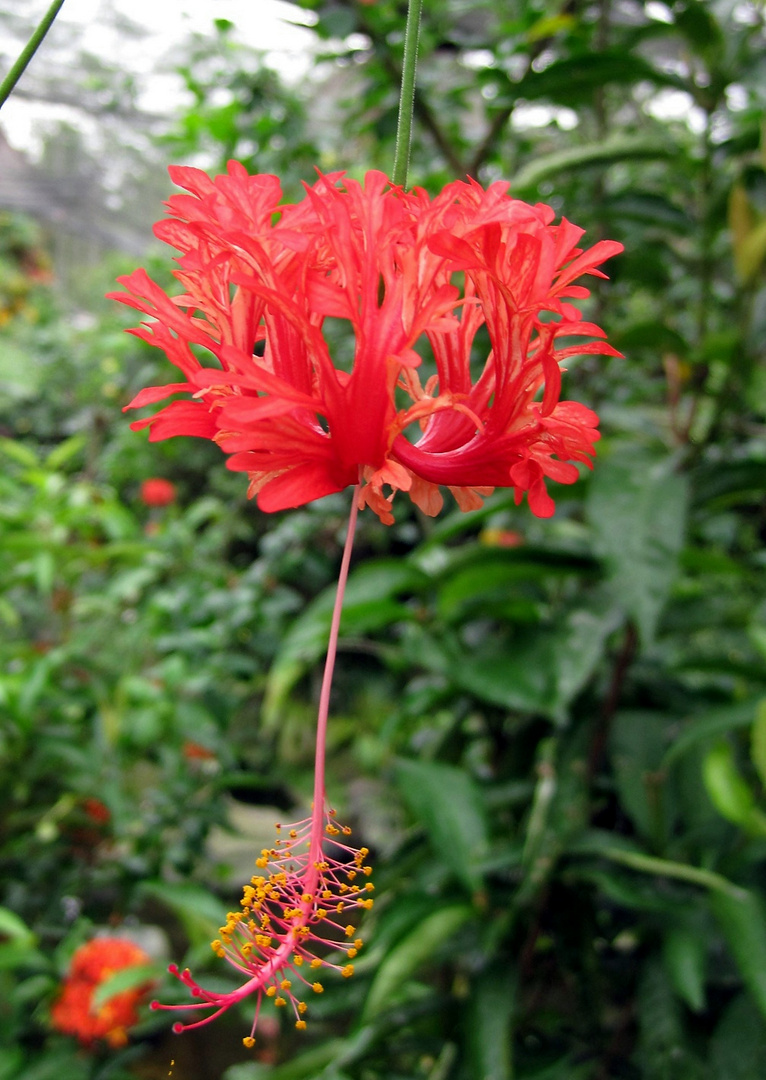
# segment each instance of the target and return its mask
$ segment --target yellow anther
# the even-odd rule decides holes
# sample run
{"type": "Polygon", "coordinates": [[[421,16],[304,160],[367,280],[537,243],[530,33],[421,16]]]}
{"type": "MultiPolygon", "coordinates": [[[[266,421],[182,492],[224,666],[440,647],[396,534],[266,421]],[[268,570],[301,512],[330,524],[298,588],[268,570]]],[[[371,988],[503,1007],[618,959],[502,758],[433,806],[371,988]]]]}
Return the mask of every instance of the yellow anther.
{"type": "Polygon", "coordinates": [[[273,986],[269,986],[266,990],[266,996],[270,997],[274,997],[276,994],[276,988],[273,986]]]}
{"type": "Polygon", "coordinates": [[[282,990],[289,990],[291,986],[290,980],[286,979],[281,981],[280,986],[282,990]]]}
{"type": "Polygon", "coordinates": [[[268,865],[268,858],[262,856],[255,860],[255,865],[260,868],[266,868],[268,865]]]}
{"type": "Polygon", "coordinates": [[[348,826],[343,826],[342,828],[342,832],[343,834],[348,836],[352,835],[352,829],[348,826]]]}
{"type": "Polygon", "coordinates": [[[305,1030],[307,1026],[306,1021],[302,1019],[298,1019],[295,1024],[296,1029],[301,1030],[305,1030]]]}
{"type": "Polygon", "coordinates": [[[322,900],[330,900],[334,899],[334,894],[329,890],[325,890],[322,894],[322,900]]]}
{"type": "Polygon", "coordinates": [[[243,1044],[246,1048],[250,1049],[254,1046],[256,1041],[253,1036],[247,1036],[242,1039],[243,1044]]]}
{"type": "Polygon", "coordinates": [[[301,897],[302,902],[306,903],[310,903],[314,900],[312,894],[307,893],[303,893],[301,897]]]}
{"type": "Polygon", "coordinates": [[[354,968],[352,964],[346,964],[341,970],[341,975],[345,978],[351,977],[354,973],[354,968]]]}
{"type": "Polygon", "coordinates": [[[297,832],[295,829],[291,829],[289,833],[289,838],[293,839],[297,838],[297,832]]]}
{"type": "Polygon", "coordinates": [[[354,959],[357,955],[357,949],[353,947],[347,950],[346,954],[349,959],[354,959]]]}
{"type": "Polygon", "coordinates": [[[359,898],[357,901],[358,906],[360,906],[368,910],[372,908],[374,904],[374,900],[372,898],[364,899],[359,898]]]}
{"type": "Polygon", "coordinates": [[[361,939],[357,939],[354,941],[354,945],[357,950],[361,949],[363,946],[363,940],[361,939]]]}
{"type": "Polygon", "coordinates": [[[367,847],[363,847],[359,849],[359,854],[363,857],[361,858],[366,858],[369,853],[369,849],[365,848],[367,847]]]}
{"type": "Polygon", "coordinates": [[[330,823],[328,823],[325,828],[326,834],[333,836],[338,835],[340,830],[336,827],[330,823]]]}
{"type": "Polygon", "coordinates": [[[352,881],[355,879],[356,875],[356,871],[352,870],[348,870],[346,873],[348,880],[352,881]]]}
{"type": "Polygon", "coordinates": [[[314,969],[321,967],[322,963],[321,959],[315,958],[311,960],[310,967],[314,969]]]}
{"type": "Polygon", "coordinates": [[[344,905],[343,902],[339,902],[336,906],[336,910],[338,913],[342,913],[344,909],[344,905]]]}
{"type": "Polygon", "coordinates": [[[374,891],[375,887],[373,883],[369,882],[365,884],[365,891],[370,892],[374,891]]]}
{"type": "Polygon", "coordinates": [[[255,943],[259,948],[264,949],[269,948],[272,943],[272,937],[262,934],[258,934],[255,938],[255,943]]]}
{"type": "Polygon", "coordinates": [[[253,948],[253,942],[245,942],[241,947],[241,951],[242,955],[246,958],[250,956],[252,952],[253,948]]]}
{"type": "Polygon", "coordinates": [[[222,948],[222,942],[218,939],[214,939],[210,944],[211,949],[216,953],[222,948]]]}
{"type": "Polygon", "coordinates": [[[281,1007],[286,1006],[287,1000],[281,996],[277,996],[274,1003],[276,1007],[281,1007]]]}
{"type": "Polygon", "coordinates": [[[313,991],[318,994],[323,992],[323,988],[322,983],[316,982],[311,986],[313,991]]]}
{"type": "Polygon", "coordinates": [[[355,930],[354,926],[349,924],[345,929],[345,935],[349,938],[353,936],[355,930]]]}
{"type": "Polygon", "coordinates": [[[303,964],[304,960],[303,956],[299,954],[294,954],[293,958],[293,962],[296,966],[300,966],[303,964]]]}
{"type": "Polygon", "coordinates": [[[322,908],[318,908],[316,911],[316,918],[321,920],[326,918],[328,914],[326,910],[322,908]]]}
{"type": "Polygon", "coordinates": [[[364,875],[368,877],[372,874],[373,870],[372,866],[366,865],[361,868],[364,875]]]}
{"type": "Polygon", "coordinates": [[[334,809],[329,809],[328,811],[328,815],[332,817],[335,817],[337,813],[338,812],[334,809]]]}
{"type": "Polygon", "coordinates": [[[302,1015],[307,1012],[308,1007],[306,1003],[300,1000],[297,1004],[298,1011],[302,1015]]]}

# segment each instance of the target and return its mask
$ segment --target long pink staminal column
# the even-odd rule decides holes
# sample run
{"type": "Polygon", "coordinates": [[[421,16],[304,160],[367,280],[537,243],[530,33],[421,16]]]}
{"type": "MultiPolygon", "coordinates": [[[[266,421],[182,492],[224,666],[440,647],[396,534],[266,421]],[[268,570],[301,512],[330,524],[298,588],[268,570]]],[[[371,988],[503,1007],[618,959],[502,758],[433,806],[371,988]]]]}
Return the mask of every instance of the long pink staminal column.
{"type": "Polygon", "coordinates": [[[353,909],[372,907],[371,867],[365,864],[367,848],[356,849],[339,838],[350,836],[352,830],[335,822],[335,812],[327,808],[325,789],[325,753],[331,689],[344,597],[356,525],[361,485],[355,487],[334,605],[317,719],[313,809],[309,819],[286,826],[276,825],[278,837],[273,848],[263,849],[255,865],[269,874],[256,874],[244,888],[240,911],[230,912],[217,940],[212,942],[213,951],[247,977],[240,987],[224,995],[202,989],[187,970],[181,972],[174,964],[169,970],[188,987],[196,1001],[190,1004],[168,1005],[153,1001],[153,1009],[211,1009],[210,1014],[191,1024],[178,1023],[173,1026],[177,1032],[204,1025],[252,993],[258,996],[250,1034],[243,1040],[247,1047],[254,1045],[254,1034],[263,997],[272,997],[276,1006],[292,1006],[298,1029],[305,1029],[306,1004],[291,990],[295,979],[317,994],[323,991],[322,983],[306,978],[303,972],[324,967],[333,968],[346,978],[353,974],[353,965],[313,955],[311,942],[345,954],[345,960],[354,959],[362,945],[354,923],[337,919],[353,909]],[[331,855],[328,844],[338,852],[331,855]]]}

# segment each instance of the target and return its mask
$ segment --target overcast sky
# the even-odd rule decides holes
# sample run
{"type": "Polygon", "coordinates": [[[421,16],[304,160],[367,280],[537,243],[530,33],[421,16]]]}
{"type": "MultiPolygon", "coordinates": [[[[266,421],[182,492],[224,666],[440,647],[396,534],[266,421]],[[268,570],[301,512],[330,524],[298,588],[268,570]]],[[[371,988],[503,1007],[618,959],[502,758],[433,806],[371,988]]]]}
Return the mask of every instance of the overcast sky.
{"type": "MultiPolygon", "coordinates": [[[[142,77],[146,92],[139,105],[152,112],[169,111],[183,102],[180,78],[153,74],[168,50],[194,32],[213,33],[213,19],[225,18],[235,23],[239,40],[268,52],[268,61],[288,79],[300,78],[310,63],[310,46],[315,39],[304,25],[312,15],[282,0],[66,0],[59,16],[32,62],[34,66],[45,65],[46,47],[61,57],[61,42],[73,39],[77,47],[108,58],[117,58],[124,69],[142,77]],[[117,35],[109,17],[110,8],[145,28],[149,34],[140,40],[117,35]]],[[[34,129],[36,122],[57,117],[56,106],[32,103],[11,96],[0,114],[0,123],[12,144],[19,149],[35,152],[34,129]]],[[[23,15],[39,19],[48,8],[50,0],[35,0],[24,6],[23,15]]],[[[2,42],[2,53],[9,54],[9,43],[2,42]]]]}

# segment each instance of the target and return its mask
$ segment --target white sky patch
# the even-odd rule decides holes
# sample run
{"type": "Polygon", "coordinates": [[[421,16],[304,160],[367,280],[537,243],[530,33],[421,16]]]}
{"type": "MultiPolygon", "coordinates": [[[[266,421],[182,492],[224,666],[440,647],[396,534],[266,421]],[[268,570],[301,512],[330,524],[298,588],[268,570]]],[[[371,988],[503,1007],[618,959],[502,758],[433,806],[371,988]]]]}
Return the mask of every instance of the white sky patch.
{"type": "Polygon", "coordinates": [[[577,114],[572,110],[566,107],[544,105],[540,104],[519,104],[514,108],[510,123],[514,130],[521,131],[536,129],[545,127],[552,123],[556,123],[561,130],[571,130],[577,126],[578,122],[577,114]]]}
{"type": "MultiPolygon", "coordinates": [[[[282,0],[68,0],[31,63],[37,68],[45,64],[47,47],[56,58],[57,69],[68,58],[60,43],[72,38],[72,64],[76,63],[74,51],[84,50],[110,61],[117,58],[123,71],[137,76],[142,89],[138,97],[139,107],[150,113],[171,115],[189,102],[180,77],[162,68],[167,53],[194,33],[213,36],[215,19],[228,19],[235,25],[234,38],[265,53],[265,62],[278,71],[287,82],[295,82],[306,76],[312,65],[316,39],[308,27],[317,17],[282,0]],[[146,30],[145,37],[122,34],[110,23],[110,9],[146,30]]],[[[36,103],[11,95],[0,115],[0,123],[13,147],[39,153],[40,141],[33,132],[38,123],[62,120],[83,127],[84,122],[75,110],[48,103],[36,103]]],[[[31,21],[38,21],[49,7],[49,0],[38,0],[24,9],[31,21]]],[[[12,49],[7,42],[0,50],[13,60],[21,44],[12,49]]]]}
{"type": "Polygon", "coordinates": [[[726,87],[725,94],[728,106],[731,111],[741,111],[747,108],[748,104],[748,95],[746,89],[740,84],[733,83],[726,87]]]}
{"type": "Polygon", "coordinates": [[[471,70],[479,70],[494,66],[495,60],[494,54],[490,50],[484,49],[466,50],[462,55],[460,61],[463,66],[471,70]]]}
{"type": "Polygon", "coordinates": [[[662,121],[672,120],[685,122],[693,133],[700,134],[704,131],[706,124],[706,115],[703,109],[694,104],[693,98],[687,92],[666,87],[644,102],[643,108],[646,113],[662,121]]]}
{"type": "Polygon", "coordinates": [[[645,14],[652,20],[668,24],[673,24],[674,20],[672,11],[667,5],[659,0],[648,0],[644,7],[645,14]]]}

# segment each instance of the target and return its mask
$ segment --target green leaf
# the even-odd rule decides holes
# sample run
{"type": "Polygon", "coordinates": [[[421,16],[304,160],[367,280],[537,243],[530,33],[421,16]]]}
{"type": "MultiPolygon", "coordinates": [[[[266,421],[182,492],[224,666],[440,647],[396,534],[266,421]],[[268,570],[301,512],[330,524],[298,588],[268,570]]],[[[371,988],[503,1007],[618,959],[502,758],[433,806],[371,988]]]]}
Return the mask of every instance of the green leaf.
{"type": "Polygon", "coordinates": [[[4,907],[0,907],[0,937],[15,939],[25,939],[34,940],[35,936],[19,916],[9,909],[4,907]]]}
{"type": "Polygon", "coordinates": [[[709,901],[713,912],[721,928],[747,988],[750,992],[762,1015],[766,1018],[766,910],[760,896],[748,890],[739,890],[739,895],[723,891],[711,892],[709,901]]]}
{"type": "Polygon", "coordinates": [[[429,959],[447,942],[455,936],[460,928],[472,915],[472,908],[461,904],[438,908],[429,915],[394,948],[385,956],[378,969],[369,991],[362,1015],[362,1022],[367,1022],[375,1017],[395,998],[400,987],[429,959]]]}
{"type": "Polygon", "coordinates": [[[689,351],[689,344],[679,333],[670,327],[655,320],[650,320],[632,324],[614,334],[611,339],[616,348],[627,353],[643,348],[656,350],[654,352],[665,351],[672,352],[682,357],[686,356],[689,351]]]}
{"type": "Polygon", "coordinates": [[[673,472],[673,463],[668,459],[654,460],[637,451],[625,450],[602,462],[591,483],[586,512],[594,531],[594,549],[604,560],[616,595],[628,615],[636,621],[643,643],[648,644],[653,640],[659,618],[676,576],[678,557],[684,537],[686,521],[687,486],[685,478],[673,472]]]}
{"type": "Polygon", "coordinates": [[[25,444],[8,438],[2,437],[0,440],[0,452],[25,467],[34,468],[39,465],[38,458],[34,451],[25,444]]]}
{"type": "Polygon", "coordinates": [[[743,827],[751,816],[755,808],[754,796],[748,785],[739,772],[735,763],[732,748],[726,740],[719,740],[708,752],[703,763],[703,778],[707,792],[719,813],[728,820],[743,827]]]}
{"type": "Polygon", "coordinates": [[[675,990],[679,996],[692,1011],[701,1012],[705,1006],[705,972],[707,953],[707,940],[698,932],[684,926],[671,926],[666,932],[663,939],[663,962],[675,990]]]}
{"type": "Polygon", "coordinates": [[[438,763],[400,759],[395,765],[395,778],[405,800],[416,817],[423,823],[434,851],[469,891],[476,891],[482,886],[482,878],[478,866],[488,853],[488,828],[485,811],[480,792],[468,774],[459,768],[438,763]]]}
{"type": "Polygon", "coordinates": [[[561,173],[598,166],[607,166],[621,161],[643,159],[654,159],[672,156],[673,152],[656,139],[651,139],[645,136],[623,135],[611,135],[600,143],[580,145],[537,156],[512,177],[511,186],[516,195],[535,189],[541,182],[561,173]]]}
{"type": "Polygon", "coordinates": [[[31,352],[6,338],[0,351],[0,400],[4,398],[16,401],[37,397],[41,389],[43,374],[43,369],[31,352]]]}
{"type": "MultiPolygon", "coordinates": [[[[422,571],[400,560],[382,559],[368,562],[350,574],[345,593],[341,634],[361,634],[409,617],[408,609],[391,599],[399,593],[416,591],[429,581],[422,571]]],[[[294,622],[284,637],[268,677],[261,715],[266,725],[275,723],[287,695],[306,670],[323,656],[326,650],[336,589],[335,584],[321,593],[294,622]]]]}
{"type": "Polygon", "coordinates": [[[704,1069],[685,1044],[685,1034],[678,1005],[673,995],[663,968],[656,958],[651,958],[645,963],[639,987],[638,1004],[640,1035],[640,1059],[643,1066],[642,1075],[653,1080],[704,1080],[704,1069]]]}
{"type": "Polygon", "coordinates": [[[119,970],[97,986],[93,993],[92,1008],[97,1011],[109,1000],[116,995],[140,987],[145,987],[160,979],[165,971],[163,966],[153,963],[148,964],[134,965],[119,970]]]}
{"type": "Polygon", "coordinates": [[[468,1041],[471,1064],[471,1076],[481,1080],[513,1080],[512,1041],[512,1025],[516,987],[515,976],[509,964],[498,964],[487,971],[482,972],[474,982],[470,996],[469,1031],[468,1041]]]}
{"type": "Polygon", "coordinates": [[[754,711],[757,706],[757,699],[750,699],[706,711],[699,716],[690,718],[681,734],[677,736],[665,755],[663,766],[667,768],[691,749],[730,731],[751,725],[754,711]]]}
{"type": "Polygon", "coordinates": [[[217,936],[219,927],[225,923],[227,910],[217,898],[200,886],[190,882],[168,883],[154,880],[142,883],[141,890],[153,897],[176,913],[182,923],[192,945],[197,945],[209,941],[217,936]]]}
{"type": "Polygon", "coordinates": [[[575,608],[560,617],[555,627],[537,629],[527,632],[509,645],[494,644],[477,653],[464,655],[445,665],[445,670],[459,686],[471,692],[478,698],[507,708],[538,713],[560,723],[565,722],[567,707],[585,685],[601,659],[606,638],[619,624],[619,617],[612,605],[595,596],[589,609],[575,608]]]}
{"type": "Polygon", "coordinates": [[[670,810],[666,774],[663,769],[663,758],[667,741],[668,718],[658,712],[625,711],[615,715],[610,735],[610,753],[621,805],[628,814],[640,834],[661,845],[670,826],[670,810]]]}
{"type": "Polygon", "coordinates": [[[711,1080],[762,1080],[766,1058],[766,1026],[750,998],[744,994],[735,998],[724,1012],[710,1042],[709,1058],[711,1069],[711,1080]]]}
{"type": "Polygon", "coordinates": [[[568,105],[584,97],[589,98],[593,91],[609,83],[625,83],[632,84],[640,80],[662,85],[686,88],[685,83],[677,77],[658,70],[640,56],[621,50],[614,49],[590,52],[556,61],[540,72],[530,68],[521,80],[512,86],[515,93],[520,99],[531,100],[547,97],[568,105]]]}
{"type": "Polygon", "coordinates": [[[758,704],[751,734],[751,759],[755,767],[762,785],[766,788],[766,699],[762,699],[758,704]]]}
{"type": "Polygon", "coordinates": [[[24,1059],[24,1051],[19,1048],[13,1048],[9,1047],[4,1050],[3,1056],[0,1060],[0,1080],[13,1080],[21,1069],[24,1059]]]}
{"type": "Polygon", "coordinates": [[[57,1049],[55,1056],[47,1055],[28,1065],[13,1077],[13,1080],[88,1080],[92,1075],[91,1063],[74,1047],[69,1051],[65,1048],[57,1049]]]}
{"type": "Polygon", "coordinates": [[[45,459],[44,464],[50,470],[55,471],[59,469],[79,453],[81,449],[85,446],[87,441],[85,435],[74,435],[62,442],[52,450],[45,459]]]}

